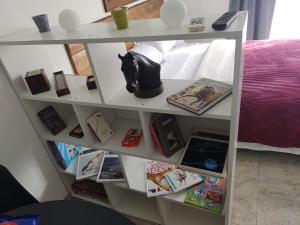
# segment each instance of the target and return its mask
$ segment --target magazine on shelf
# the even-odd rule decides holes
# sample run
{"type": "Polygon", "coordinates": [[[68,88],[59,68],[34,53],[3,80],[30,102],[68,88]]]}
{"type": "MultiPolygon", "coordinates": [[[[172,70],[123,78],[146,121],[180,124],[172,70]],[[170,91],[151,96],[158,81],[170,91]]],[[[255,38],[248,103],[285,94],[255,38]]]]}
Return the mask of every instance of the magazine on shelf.
{"type": "Polygon", "coordinates": [[[220,178],[212,176],[207,176],[203,182],[195,186],[190,189],[189,190],[184,201],[185,202],[202,208],[207,209],[216,213],[221,213],[223,209],[224,198],[226,191],[226,186],[224,178],[220,178]]]}
{"type": "Polygon", "coordinates": [[[52,153],[60,167],[65,170],[77,159],[78,154],[82,148],[82,147],[77,145],[69,144],[62,142],[54,141],[56,142],[49,142],[50,148],[52,153]]]}
{"type": "Polygon", "coordinates": [[[180,169],[177,169],[173,171],[166,174],[166,179],[169,184],[174,192],[177,192],[192,186],[203,181],[205,177],[199,174],[195,173],[180,169]]]}
{"type": "Polygon", "coordinates": [[[79,180],[87,178],[94,176],[96,176],[98,173],[105,154],[106,152],[101,150],[95,149],[86,149],[88,150],[84,150],[79,153],[76,180],[79,180]]]}
{"type": "Polygon", "coordinates": [[[232,85],[223,82],[212,80],[206,78],[202,78],[197,81],[191,85],[176,93],[172,95],[167,98],[167,102],[174,105],[200,115],[229,95],[232,91],[232,85]]]}
{"type": "Polygon", "coordinates": [[[167,194],[172,192],[172,189],[167,181],[165,177],[167,173],[175,170],[175,166],[171,164],[165,162],[151,161],[146,161],[145,163],[146,183],[147,193],[147,197],[151,197],[161,195],[167,194]]]}
{"type": "Polygon", "coordinates": [[[97,182],[116,182],[125,181],[125,179],[121,162],[119,157],[117,156],[119,155],[111,154],[106,154],[100,166],[100,169],[98,175],[97,182]]]}

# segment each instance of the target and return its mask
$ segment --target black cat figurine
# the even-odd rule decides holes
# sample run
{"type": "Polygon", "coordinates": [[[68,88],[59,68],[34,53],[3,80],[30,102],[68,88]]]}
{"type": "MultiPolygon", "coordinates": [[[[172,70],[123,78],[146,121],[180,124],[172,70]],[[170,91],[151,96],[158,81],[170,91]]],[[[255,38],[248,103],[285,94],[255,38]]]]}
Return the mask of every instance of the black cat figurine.
{"type": "Polygon", "coordinates": [[[141,98],[149,98],[157,96],[163,92],[163,87],[162,83],[160,79],[160,69],[161,69],[160,65],[154,62],[145,56],[136,52],[132,51],[125,54],[127,55],[121,56],[119,53],[118,56],[122,61],[122,65],[121,69],[125,77],[127,83],[126,88],[130,93],[134,93],[135,96],[141,98]]]}

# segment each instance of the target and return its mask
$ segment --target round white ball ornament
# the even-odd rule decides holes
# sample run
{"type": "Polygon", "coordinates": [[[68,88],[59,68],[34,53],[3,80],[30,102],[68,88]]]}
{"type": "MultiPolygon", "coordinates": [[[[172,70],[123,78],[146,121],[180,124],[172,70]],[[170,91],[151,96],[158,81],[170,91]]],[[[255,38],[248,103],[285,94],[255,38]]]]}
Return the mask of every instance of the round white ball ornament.
{"type": "Polygon", "coordinates": [[[58,18],[60,26],[65,30],[68,32],[72,32],[77,31],[80,25],[80,19],[79,14],[75,11],[70,9],[66,9],[62,11],[61,11],[58,18]]]}
{"type": "Polygon", "coordinates": [[[161,20],[169,27],[175,27],[181,25],[185,18],[187,14],[187,10],[184,1],[180,0],[165,0],[164,3],[161,8],[160,13],[161,20]]]}

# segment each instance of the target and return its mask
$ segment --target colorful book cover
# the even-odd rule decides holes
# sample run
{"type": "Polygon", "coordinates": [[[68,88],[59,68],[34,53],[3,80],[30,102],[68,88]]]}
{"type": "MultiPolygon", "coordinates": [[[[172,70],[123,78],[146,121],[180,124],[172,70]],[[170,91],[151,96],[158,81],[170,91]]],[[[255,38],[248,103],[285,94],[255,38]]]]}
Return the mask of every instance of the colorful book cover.
{"type": "Polygon", "coordinates": [[[172,192],[172,190],[169,184],[166,180],[165,177],[167,173],[175,170],[175,166],[171,164],[165,162],[151,161],[146,161],[145,164],[146,180],[147,196],[150,197],[167,194],[172,192]]]}
{"type": "Polygon", "coordinates": [[[177,169],[171,172],[170,172],[166,175],[166,179],[174,192],[178,192],[179,191],[187,188],[203,181],[204,177],[202,175],[195,173],[187,171],[181,169],[177,169]]]}
{"type": "Polygon", "coordinates": [[[219,178],[212,176],[207,176],[204,181],[200,184],[193,187],[189,190],[185,199],[185,202],[196,206],[210,210],[216,213],[221,213],[223,209],[223,200],[225,193],[225,181],[223,178],[219,178]]]}
{"type": "Polygon", "coordinates": [[[200,114],[207,110],[215,104],[227,96],[232,92],[232,85],[222,82],[203,78],[202,78],[191,85],[185,88],[177,93],[172,95],[167,98],[167,101],[172,104],[190,111],[197,114],[200,114]]]}
{"type": "Polygon", "coordinates": [[[101,150],[95,149],[86,149],[88,150],[84,150],[79,153],[78,163],[76,179],[79,180],[98,175],[104,156],[106,152],[101,150]]]}
{"type": "Polygon", "coordinates": [[[67,167],[76,159],[79,153],[82,148],[83,147],[77,146],[79,145],[74,145],[61,142],[59,142],[55,141],[55,146],[56,144],[57,149],[63,158],[65,163],[67,167]]]}

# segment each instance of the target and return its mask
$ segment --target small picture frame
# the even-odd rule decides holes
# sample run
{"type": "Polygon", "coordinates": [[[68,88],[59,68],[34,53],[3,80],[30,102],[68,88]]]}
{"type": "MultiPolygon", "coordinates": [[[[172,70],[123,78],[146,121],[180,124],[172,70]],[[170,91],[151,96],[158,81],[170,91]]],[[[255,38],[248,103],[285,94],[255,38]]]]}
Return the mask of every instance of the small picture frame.
{"type": "Polygon", "coordinates": [[[118,182],[125,181],[125,179],[121,162],[119,157],[117,156],[119,155],[106,154],[108,155],[105,155],[101,165],[100,168],[97,180],[97,182],[101,183],[102,182],[118,182]]]}
{"type": "Polygon", "coordinates": [[[105,12],[109,12],[118,7],[124,6],[130,3],[137,1],[138,0],[103,0],[103,4],[104,6],[105,12]]]}
{"type": "Polygon", "coordinates": [[[76,180],[80,180],[95,176],[99,173],[99,170],[106,152],[101,150],[95,149],[86,149],[88,150],[84,150],[79,153],[76,180]]]}

